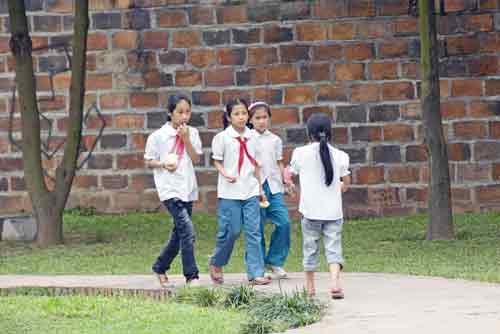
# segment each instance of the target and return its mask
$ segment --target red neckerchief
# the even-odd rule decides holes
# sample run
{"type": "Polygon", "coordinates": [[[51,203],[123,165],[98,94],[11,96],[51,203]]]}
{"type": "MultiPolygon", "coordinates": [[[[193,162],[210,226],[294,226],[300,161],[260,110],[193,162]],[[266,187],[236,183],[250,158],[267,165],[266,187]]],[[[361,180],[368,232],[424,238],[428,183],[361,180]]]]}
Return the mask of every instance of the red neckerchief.
{"type": "Polygon", "coordinates": [[[240,144],[239,156],[238,165],[238,174],[240,174],[241,169],[243,165],[244,160],[244,156],[246,155],[252,165],[255,167],[257,166],[257,162],[255,160],[249,153],[247,149],[246,143],[248,139],[246,138],[237,137],[236,140],[238,140],[240,144]]]}
{"type": "Polygon", "coordinates": [[[176,134],[176,138],[175,143],[170,153],[174,153],[178,156],[178,160],[179,162],[182,158],[184,153],[185,147],[184,143],[180,135],[176,134]]]}

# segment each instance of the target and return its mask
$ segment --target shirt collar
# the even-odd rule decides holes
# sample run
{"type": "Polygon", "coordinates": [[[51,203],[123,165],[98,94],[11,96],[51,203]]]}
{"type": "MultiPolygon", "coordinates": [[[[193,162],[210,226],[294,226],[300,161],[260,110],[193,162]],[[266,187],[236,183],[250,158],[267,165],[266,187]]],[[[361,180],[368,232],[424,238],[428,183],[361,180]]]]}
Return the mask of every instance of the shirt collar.
{"type": "Polygon", "coordinates": [[[173,128],[170,122],[166,122],[162,127],[162,129],[166,135],[171,136],[176,136],[177,134],[177,130],[173,128]]]}
{"type": "MultiPolygon", "coordinates": [[[[236,131],[232,126],[230,126],[224,131],[227,131],[228,135],[234,138],[237,138],[241,136],[241,134],[236,131]]],[[[252,133],[251,130],[246,127],[245,126],[245,130],[243,134],[243,137],[247,138],[251,138],[252,137],[252,133]]]]}

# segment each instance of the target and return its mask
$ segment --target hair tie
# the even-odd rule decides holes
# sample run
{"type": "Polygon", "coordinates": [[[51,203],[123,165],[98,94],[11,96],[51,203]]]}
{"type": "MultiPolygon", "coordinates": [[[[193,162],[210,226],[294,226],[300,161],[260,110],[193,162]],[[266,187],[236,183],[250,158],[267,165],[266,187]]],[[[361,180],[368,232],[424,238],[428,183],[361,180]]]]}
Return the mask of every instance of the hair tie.
{"type": "Polygon", "coordinates": [[[323,131],[322,130],[319,134],[320,139],[325,139],[326,137],[326,133],[323,131]]]}

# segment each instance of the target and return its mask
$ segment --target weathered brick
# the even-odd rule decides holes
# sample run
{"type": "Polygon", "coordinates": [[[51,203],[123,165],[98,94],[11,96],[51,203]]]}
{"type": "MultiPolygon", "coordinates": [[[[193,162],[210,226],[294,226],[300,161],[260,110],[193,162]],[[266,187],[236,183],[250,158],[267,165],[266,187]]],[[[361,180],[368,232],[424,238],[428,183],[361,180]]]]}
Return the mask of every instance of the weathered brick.
{"type": "Polygon", "coordinates": [[[146,10],[135,9],[125,13],[124,18],[123,16],[124,22],[123,28],[128,29],[136,30],[151,29],[151,23],[150,12],[146,10]]]}
{"type": "Polygon", "coordinates": [[[249,90],[228,89],[227,89],[224,89],[222,97],[222,101],[223,105],[226,105],[230,100],[240,98],[244,99],[247,101],[251,101],[251,91],[249,90]]]}
{"type": "Polygon", "coordinates": [[[7,192],[9,188],[8,185],[8,179],[3,177],[1,178],[0,179],[0,192],[7,192]]]}
{"type": "Polygon", "coordinates": [[[365,80],[364,71],[364,65],[359,63],[349,63],[345,64],[335,64],[335,79],[338,81],[365,80]]]}
{"type": "Polygon", "coordinates": [[[94,175],[76,175],[74,179],[73,180],[73,186],[80,189],[86,189],[97,188],[98,184],[98,177],[94,175]]]}
{"type": "Polygon", "coordinates": [[[323,85],[319,86],[319,88],[317,98],[318,101],[347,101],[347,92],[346,87],[342,85],[337,85],[331,84],[329,85],[323,85]]]}
{"type": "Polygon", "coordinates": [[[304,65],[300,68],[301,80],[305,82],[310,81],[326,81],[331,79],[330,68],[330,64],[326,63],[317,63],[319,64],[311,63],[313,64],[304,65]]]}
{"type": "Polygon", "coordinates": [[[496,138],[500,139],[500,121],[491,121],[489,124],[489,129],[490,137],[492,138],[496,138]]]}
{"type": "Polygon", "coordinates": [[[401,157],[400,146],[396,145],[386,145],[382,146],[377,146],[372,148],[373,160],[376,163],[390,163],[401,162],[401,157]]]}
{"type": "Polygon", "coordinates": [[[212,49],[192,49],[187,52],[189,53],[188,54],[187,61],[194,66],[200,68],[208,67],[215,64],[216,62],[215,51],[212,49]]]}
{"type": "Polygon", "coordinates": [[[428,157],[427,149],[425,145],[411,145],[406,147],[406,161],[411,162],[427,161],[428,157]]]}
{"type": "Polygon", "coordinates": [[[215,23],[215,13],[214,8],[210,7],[207,7],[195,6],[190,8],[189,9],[189,18],[190,24],[195,25],[210,25],[215,23]]]}
{"type": "Polygon", "coordinates": [[[316,22],[310,22],[306,23],[298,23],[296,26],[297,40],[302,41],[309,41],[326,40],[328,36],[327,33],[328,32],[327,28],[328,26],[322,23],[316,22]]]}
{"type": "Polygon", "coordinates": [[[232,68],[217,68],[219,69],[209,70],[205,72],[205,82],[207,86],[230,86],[234,85],[234,72],[232,68]]]}
{"type": "Polygon", "coordinates": [[[482,80],[472,79],[467,79],[463,80],[452,80],[452,96],[482,96],[482,80]]]}
{"type": "Polygon", "coordinates": [[[186,56],[184,52],[177,50],[172,50],[167,52],[159,54],[159,60],[161,64],[168,65],[180,65],[184,64],[186,60],[186,56]]]}
{"type": "Polygon", "coordinates": [[[100,74],[87,74],[87,78],[85,83],[86,85],[86,89],[89,91],[95,90],[110,89],[112,88],[112,75],[110,74],[102,74],[98,73],[100,74]]]}
{"type": "Polygon", "coordinates": [[[315,45],[317,46],[313,46],[313,56],[314,60],[325,60],[330,61],[334,59],[338,59],[342,58],[342,47],[339,45],[315,45]]]}
{"type": "Polygon", "coordinates": [[[487,160],[497,160],[500,156],[500,142],[494,141],[478,141],[474,143],[474,158],[476,161],[487,160]]]}
{"type": "Polygon", "coordinates": [[[232,28],[233,42],[233,43],[238,44],[250,44],[259,43],[260,41],[261,29],[259,28],[243,29],[245,28],[237,28],[233,29],[232,28]]]}
{"type": "Polygon", "coordinates": [[[463,143],[452,143],[447,145],[448,151],[449,160],[454,161],[466,161],[470,160],[471,156],[471,152],[469,144],[463,143]]]}
{"type": "Polygon", "coordinates": [[[464,116],[465,116],[466,108],[465,103],[461,101],[448,101],[440,104],[440,109],[442,117],[446,119],[456,118],[460,118],[464,116]]]}
{"type": "Polygon", "coordinates": [[[377,105],[370,108],[369,117],[369,122],[390,122],[398,120],[400,116],[399,105],[377,105]]]}
{"type": "Polygon", "coordinates": [[[148,88],[153,88],[166,87],[173,86],[173,78],[172,74],[168,73],[161,72],[157,70],[153,70],[143,73],[143,78],[145,83],[145,87],[148,88]]]}
{"type": "Polygon", "coordinates": [[[346,60],[350,61],[355,60],[366,60],[374,58],[374,48],[372,43],[354,43],[345,45],[344,50],[346,60]]]}
{"type": "Polygon", "coordinates": [[[500,185],[497,184],[495,185],[482,186],[475,188],[476,194],[476,198],[481,202],[491,202],[498,203],[498,199],[500,198],[500,185]]]}
{"type": "Polygon", "coordinates": [[[485,89],[486,95],[491,96],[499,96],[500,94],[500,80],[498,79],[494,79],[490,80],[486,80],[485,83],[485,89]]]}
{"type": "Polygon", "coordinates": [[[406,188],[406,196],[408,201],[422,202],[426,202],[428,197],[428,189],[426,188],[406,188]]]}
{"type": "Polygon", "coordinates": [[[190,48],[202,45],[201,44],[201,35],[199,31],[193,30],[181,30],[172,32],[172,48],[190,48]]]}
{"type": "Polygon", "coordinates": [[[168,48],[168,45],[169,35],[167,32],[159,31],[146,31],[142,33],[142,39],[144,48],[149,49],[164,49],[168,48]]]}
{"type": "MultiPolygon", "coordinates": [[[[348,128],[346,127],[336,127],[332,128],[332,133],[333,141],[335,144],[344,145],[348,143],[349,139],[348,128]]],[[[352,164],[352,159],[351,162],[352,164]]]]}
{"type": "Polygon", "coordinates": [[[282,104],[283,102],[283,93],[281,89],[280,89],[258,88],[253,91],[254,100],[263,100],[270,104],[282,104]]]}
{"type": "Polygon", "coordinates": [[[299,144],[303,144],[308,141],[307,140],[307,134],[305,128],[287,128],[286,131],[286,140],[289,142],[299,144]]]}
{"type": "Polygon", "coordinates": [[[480,182],[481,181],[489,181],[492,171],[490,164],[457,164],[457,183],[464,183],[464,181],[480,182]]]}
{"type": "Polygon", "coordinates": [[[370,79],[375,80],[383,80],[396,79],[398,75],[398,62],[379,62],[377,63],[370,63],[369,66],[370,79]]]}
{"type": "Polygon", "coordinates": [[[344,1],[318,1],[312,4],[311,3],[312,9],[313,17],[323,19],[330,19],[334,17],[338,17],[347,16],[347,7],[344,1]]]}
{"type": "Polygon", "coordinates": [[[380,98],[380,84],[355,84],[351,86],[351,102],[377,102],[380,98]]]}
{"type": "Polygon", "coordinates": [[[293,65],[282,64],[284,65],[276,65],[269,68],[269,79],[272,84],[289,83],[297,82],[298,78],[297,72],[297,68],[293,65]]]}
{"type": "Polygon", "coordinates": [[[311,8],[309,3],[302,1],[298,1],[300,2],[295,2],[281,3],[280,10],[281,16],[281,20],[284,21],[295,20],[299,20],[306,19],[311,17],[311,8]]]}
{"type": "Polygon", "coordinates": [[[219,110],[215,111],[212,111],[207,114],[208,118],[208,128],[211,129],[218,129],[223,127],[222,116],[223,118],[223,112],[219,110]]]}
{"type": "Polygon", "coordinates": [[[385,125],[383,129],[384,131],[384,140],[389,141],[394,141],[405,142],[414,140],[414,130],[411,125],[403,124],[392,124],[388,125],[385,125]]]}
{"type": "Polygon", "coordinates": [[[300,104],[313,103],[315,95],[314,90],[312,86],[297,86],[293,87],[289,87],[285,88],[285,104],[300,104]]]}
{"type": "Polygon", "coordinates": [[[113,34],[112,41],[113,48],[120,49],[134,49],[138,47],[139,37],[139,35],[137,31],[120,31],[113,34]]]}
{"type": "Polygon", "coordinates": [[[482,56],[478,58],[473,58],[468,61],[468,66],[469,72],[471,76],[485,76],[496,75],[499,71],[499,66],[498,57],[494,56],[482,56]]]}
{"type": "Polygon", "coordinates": [[[394,58],[405,57],[409,56],[409,44],[408,40],[398,39],[391,40],[385,41],[379,44],[379,58],[394,58]]]}
{"type": "Polygon", "coordinates": [[[128,184],[128,176],[126,175],[103,175],[101,178],[102,185],[104,189],[122,189],[127,188],[128,184]]]}
{"type": "Polygon", "coordinates": [[[344,149],[345,152],[349,155],[351,164],[365,163],[367,159],[366,157],[367,153],[365,148],[358,148],[354,149],[344,149]]]}
{"type": "Polygon", "coordinates": [[[39,107],[39,111],[45,112],[46,111],[65,110],[66,108],[66,97],[61,95],[57,95],[52,98],[48,99],[39,99],[38,102],[39,107]]]}
{"type": "Polygon", "coordinates": [[[119,13],[96,13],[92,15],[92,20],[94,29],[117,29],[121,28],[121,14],[119,13]]]}
{"type": "Polygon", "coordinates": [[[87,47],[89,51],[100,50],[104,50],[108,48],[108,44],[107,35],[103,33],[89,33],[87,39],[87,47]]]}
{"type": "Polygon", "coordinates": [[[395,37],[406,36],[418,35],[419,33],[418,24],[418,20],[414,18],[409,18],[411,19],[404,19],[398,20],[394,22],[393,23],[391,27],[393,33],[395,37]]]}
{"type": "Polygon", "coordinates": [[[496,180],[500,180],[500,163],[494,163],[492,167],[493,179],[496,180]]]}
{"type": "Polygon", "coordinates": [[[379,204],[383,205],[385,207],[390,207],[400,203],[399,188],[389,187],[384,188],[368,188],[368,203],[379,204]]]}
{"type": "Polygon", "coordinates": [[[273,26],[268,26],[264,28],[264,43],[278,43],[292,41],[293,39],[293,29],[290,27],[285,27],[277,25],[271,25],[273,26]]]}
{"type": "Polygon", "coordinates": [[[471,10],[475,9],[476,5],[476,1],[474,0],[445,0],[445,9],[449,12],[462,11],[467,10],[471,10]]]}
{"type": "Polygon", "coordinates": [[[36,15],[37,16],[33,16],[33,25],[34,31],[41,32],[58,32],[62,31],[62,21],[61,16],[57,16],[47,15],[40,16],[36,15]]]}
{"type": "Polygon", "coordinates": [[[108,135],[103,135],[100,142],[101,148],[106,149],[112,149],[125,147],[127,142],[127,138],[126,135],[120,134],[106,134],[108,135]]]}
{"type": "Polygon", "coordinates": [[[203,40],[206,45],[209,46],[221,45],[230,43],[230,30],[211,30],[207,31],[203,31],[203,40]]]}
{"type": "Polygon", "coordinates": [[[130,144],[131,149],[144,150],[145,148],[146,142],[148,135],[139,133],[133,133],[131,136],[131,146],[130,144]]]}
{"type": "Polygon", "coordinates": [[[215,106],[220,105],[221,97],[219,92],[215,91],[193,91],[192,95],[193,101],[192,101],[194,105],[213,106],[215,106]]]}
{"type": "Polygon", "coordinates": [[[361,126],[359,127],[353,127],[351,128],[352,140],[353,142],[358,141],[370,142],[375,141],[380,141],[382,138],[382,131],[380,127],[374,126],[361,126]]]}
{"type": "Polygon", "coordinates": [[[131,114],[120,114],[115,116],[115,127],[121,129],[140,129],[144,127],[144,117],[143,115],[131,114]]]}
{"type": "Polygon", "coordinates": [[[146,118],[147,116],[147,125],[148,129],[157,129],[164,125],[167,121],[167,113],[165,112],[148,112],[146,118]]]}
{"type": "Polygon", "coordinates": [[[453,123],[453,126],[455,137],[459,139],[476,139],[483,138],[487,137],[487,123],[480,122],[476,121],[466,121],[460,122],[453,123]]]}
{"type": "Polygon", "coordinates": [[[248,21],[248,15],[246,6],[240,5],[242,6],[226,6],[217,8],[217,23],[221,24],[234,23],[244,23],[248,21]]]}
{"type": "Polygon", "coordinates": [[[277,49],[273,47],[253,47],[248,49],[248,65],[262,65],[276,63],[278,60],[277,49]]]}
{"type": "Polygon", "coordinates": [[[144,168],[144,166],[143,153],[136,153],[132,154],[123,154],[117,155],[117,168],[121,170],[122,169],[140,169],[144,168]]]}
{"type": "Polygon", "coordinates": [[[336,114],[337,116],[336,121],[342,123],[366,123],[367,119],[367,114],[364,106],[360,105],[352,105],[348,106],[336,106],[336,114]]]}
{"type": "Polygon", "coordinates": [[[246,48],[222,48],[217,50],[217,62],[221,65],[244,65],[246,61],[246,48]]]}
{"type": "Polygon", "coordinates": [[[385,0],[381,2],[380,2],[378,10],[379,10],[379,15],[384,16],[394,16],[407,15],[408,13],[408,3],[406,2],[395,0],[385,0]]]}
{"type": "Polygon", "coordinates": [[[355,184],[377,184],[384,183],[384,167],[360,167],[355,170],[355,176],[356,180],[355,184]]]}
{"type": "Polygon", "coordinates": [[[271,121],[273,125],[286,124],[295,124],[299,123],[299,119],[298,110],[295,108],[273,108],[272,110],[272,114],[271,121]]]}
{"type": "Polygon", "coordinates": [[[26,183],[24,177],[11,177],[11,190],[14,191],[24,191],[28,188],[26,188],[26,183]]]}
{"type": "Polygon", "coordinates": [[[178,86],[194,86],[201,85],[202,81],[202,76],[201,72],[196,71],[184,70],[180,70],[175,72],[175,84],[178,86]]]}
{"type": "Polygon", "coordinates": [[[130,104],[132,108],[149,108],[158,107],[158,101],[159,103],[158,95],[157,93],[147,92],[133,92],[130,96],[130,104]]]}
{"type": "Polygon", "coordinates": [[[163,11],[156,13],[157,18],[156,21],[158,26],[164,28],[171,28],[187,26],[188,24],[188,16],[186,11],[182,10],[169,10],[167,11],[163,11]]]}
{"type": "Polygon", "coordinates": [[[113,165],[113,156],[110,154],[93,154],[88,161],[88,169],[111,169],[113,165]]]}
{"type": "Polygon", "coordinates": [[[310,47],[306,45],[281,45],[280,48],[280,54],[281,62],[294,62],[305,61],[310,60],[310,47]]]}
{"type": "Polygon", "coordinates": [[[398,82],[396,83],[384,83],[382,87],[383,100],[406,100],[414,98],[414,88],[411,82],[398,82]]]}
{"type": "Polygon", "coordinates": [[[242,71],[236,72],[236,82],[238,86],[253,85],[260,85],[268,83],[268,74],[269,72],[267,68],[263,67],[255,67],[253,68],[249,68],[242,71]]]}
{"type": "Polygon", "coordinates": [[[102,109],[123,109],[127,107],[128,105],[128,94],[118,93],[108,93],[100,95],[99,100],[99,104],[102,109]]]}
{"type": "Polygon", "coordinates": [[[328,33],[328,39],[335,40],[351,40],[355,38],[356,34],[356,26],[354,23],[350,22],[343,22],[339,23],[334,23],[329,26],[328,33]]]}
{"type": "Polygon", "coordinates": [[[469,104],[468,111],[468,115],[474,117],[487,117],[496,116],[500,115],[500,101],[474,101],[469,104]]]}
{"type": "Polygon", "coordinates": [[[467,76],[467,66],[466,62],[457,59],[449,58],[448,60],[442,61],[440,62],[440,66],[439,70],[441,78],[442,77],[460,77],[467,76]]]}
{"type": "Polygon", "coordinates": [[[250,22],[258,22],[275,21],[279,20],[280,12],[280,7],[278,3],[269,3],[264,6],[255,4],[248,6],[248,18],[250,22]]]}
{"type": "Polygon", "coordinates": [[[332,114],[332,110],[327,106],[316,106],[312,107],[307,107],[302,110],[303,120],[304,123],[306,123],[310,116],[316,113],[323,113],[327,115],[333,119],[332,114]]]}
{"type": "Polygon", "coordinates": [[[479,39],[474,36],[451,36],[446,38],[446,50],[447,54],[451,56],[456,55],[461,55],[474,54],[478,52],[480,48],[479,39]]]}

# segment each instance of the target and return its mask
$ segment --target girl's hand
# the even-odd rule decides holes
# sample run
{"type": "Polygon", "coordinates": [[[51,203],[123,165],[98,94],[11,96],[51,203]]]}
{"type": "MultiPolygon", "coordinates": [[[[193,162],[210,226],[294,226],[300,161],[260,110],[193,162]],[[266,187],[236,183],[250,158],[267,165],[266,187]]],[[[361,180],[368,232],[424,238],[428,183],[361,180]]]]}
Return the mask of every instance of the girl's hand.
{"type": "Polygon", "coordinates": [[[348,185],[343,182],[341,182],[341,192],[343,193],[347,191],[348,189],[348,185]]]}
{"type": "Polygon", "coordinates": [[[183,124],[179,126],[177,132],[179,136],[180,136],[184,143],[186,143],[189,139],[189,128],[187,125],[183,124]]]}
{"type": "Polygon", "coordinates": [[[176,171],[177,167],[177,163],[173,164],[169,164],[165,163],[162,165],[164,165],[163,167],[168,171],[172,173],[176,171]]]}
{"type": "Polygon", "coordinates": [[[236,177],[225,174],[226,175],[223,175],[229,183],[235,183],[237,179],[236,177]]]}
{"type": "Polygon", "coordinates": [[[265,194],[263,193],[261,193],[260,196],[260,202],[259,204],[261,208],[265,208],[269,207],[269,203],[267,198],[265,194]]]}
{"type": "Polygon", "coordinates": [[[293,197],[295,197],[296,193],[296,187],[294,183],[290,181],[285,183],[285,192],[289,195],[293,197]]]}

